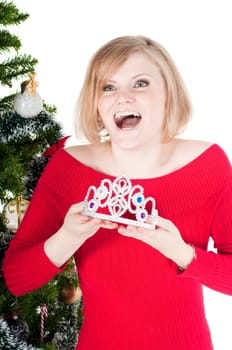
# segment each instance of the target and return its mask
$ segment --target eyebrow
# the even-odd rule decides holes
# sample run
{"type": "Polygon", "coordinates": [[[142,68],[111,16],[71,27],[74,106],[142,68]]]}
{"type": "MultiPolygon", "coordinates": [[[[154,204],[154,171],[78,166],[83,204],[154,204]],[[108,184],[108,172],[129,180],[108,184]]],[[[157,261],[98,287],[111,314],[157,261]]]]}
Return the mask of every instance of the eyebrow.
{"type": "MultiPolygon", "coordinates": [[[[151,74],[147,73],[140,73],[138,74],[137,74],[130,79],[133,79],[131,80],[136,79],[143,76],[147,76],[151,78],[153,78],[153,76],[151,74]]],[[[108,82],[114,83],[117,81],[110,79],[108,80],[106,81],[108,82]]]]}

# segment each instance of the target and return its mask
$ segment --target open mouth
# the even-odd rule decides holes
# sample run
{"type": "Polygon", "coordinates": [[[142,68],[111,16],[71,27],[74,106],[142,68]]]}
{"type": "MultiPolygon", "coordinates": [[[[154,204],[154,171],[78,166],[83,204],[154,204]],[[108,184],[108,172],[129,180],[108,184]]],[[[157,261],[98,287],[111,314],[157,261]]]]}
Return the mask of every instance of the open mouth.
{"type": "Polygon", "coordinates": [[[142,118],[142,117],[139,113],[135,112],[119,112],[114,115],[114,119],[116,124],[118,128],[123,129],[131,129],[138,125],[142,118]]]}

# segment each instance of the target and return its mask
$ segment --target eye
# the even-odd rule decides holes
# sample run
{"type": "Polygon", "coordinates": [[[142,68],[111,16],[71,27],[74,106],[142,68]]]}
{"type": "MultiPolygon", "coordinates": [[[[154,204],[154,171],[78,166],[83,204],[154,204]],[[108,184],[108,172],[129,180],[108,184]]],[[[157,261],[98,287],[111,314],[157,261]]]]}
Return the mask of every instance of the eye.
{"type": "Polygon", "coordinates": [[[105,85],[103,88],[103,91],[107,91],[106,92],[110,91],[114,91],[116,89],[114,85],[110,84],[107,84],[109,85],[105,85]]]}
{"type": "Polygon", "coordinates": [[[137,88],[145,87],[149,85],[149,82],[146,80],[139,80],[135,82],[134,87],[137,88]]]}

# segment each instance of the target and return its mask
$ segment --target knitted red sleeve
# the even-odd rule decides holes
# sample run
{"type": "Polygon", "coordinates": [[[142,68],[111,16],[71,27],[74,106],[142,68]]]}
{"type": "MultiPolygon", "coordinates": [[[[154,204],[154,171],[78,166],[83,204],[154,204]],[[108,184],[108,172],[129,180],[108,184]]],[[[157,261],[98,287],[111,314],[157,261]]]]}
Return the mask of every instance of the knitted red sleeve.
{"type": "Polygon", "coordinates": [[[49,260],[44,251],[44,242],[50,235],[56,232],[61,225],[63,220],[54,201],[55,196],[44,181],[39,180],[37,187],[33,195],[32,199],[19,228],[15,236],[10,243],[8,250],[5,254],[3,265],[3,272],[6,284],[11,293],[18,296],[36,289],[44,285],[66,266],[59,269],[49,260]]]}
{"type": "Polygon", "coordinates": [[[198,280],[204,285],[210,288],[225,294],[232,295],[232,214],[232,180],[222,193],[218,200],[213,217],[211,228],[211,235],[214,241],[214,245],[217,250],[217,253],[213,252],[207,252],[196,247],[196,258],[181,276],[194,278],[198,280]]]}

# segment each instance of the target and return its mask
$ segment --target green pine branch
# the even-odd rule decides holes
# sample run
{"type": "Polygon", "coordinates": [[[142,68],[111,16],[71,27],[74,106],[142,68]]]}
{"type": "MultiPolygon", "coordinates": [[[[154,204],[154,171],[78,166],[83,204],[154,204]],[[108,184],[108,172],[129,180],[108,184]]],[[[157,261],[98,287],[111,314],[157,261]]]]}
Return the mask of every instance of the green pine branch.
{"type": "MultiPolygon", "coordinates": [[[[45,110],[52,116],[54,116],[57,112],[57,107],[53,105],[48,104],[44,102],[43,105],[45,110]]],[[[1,104],[1,99],[0,101],[0,106],[1,104]]]]}
{"type": "MultiPolygon", "coordinates": [[[[3,111],[4,112],[7,110],[14,110],[14,101],[16,94],[17,93],[13,93],[12,95],[6,96],[1,99],[0,100],[0,115],[3,111]]],[[[57,107],[53,105],[48,104],[44,102],[43,105],[45,111],[52,116],[54,116],[57,112],[57,107]]]]}
{"type": "MultiPolygon", "coordinates": [[[[0,101],[0,203],[3,208],[12,199],[24,194],[30,199],[40,175],[52,154],[56,149],[56,143],[63,135],[61,127],[52,117],[56,112],[56,107],[44,104],[44,111],[32,118],[23,118],[14,111],[14,99],[16,94],[11,91],[9,96],[1,96],[0,101]],[[50,154],[44,156],[44,151],[53,145],[50,154]]],[[[67,321],[66,326],[75,331],[75,337],[81,325],[82,313],[80,306],[74,305],[64,305],[58,300],[59,292],[58,279],[54,279],[40,289],[17,298],[12,295],[7,288],[4,280],[0,273],[0,315],[7,315],[13,310],[19,311],[19,319],[25,320],[29,327],[30,332],[28,341],[39,347],[40,337],[40,316],[36,311],[41,304],[45,303],[49,311],[45,326],[45,336],[42,348],[47,350],[56,348],[55,344],[50,343],[57,333],[57,344],[63,345],[58,338],[63,327],[63,320],[67,321]]],[[[29,14],[21,13],[11,1],[0,0],[0,84],[5,86],[12,87],[12,81],[22,79],[35,71],[34,67],[38,61],[30,55],[20,55],[21,42],[17,36],[13,35],[3,26],[16,25],[28,18],[29,14]],[[9,52],[11,57],[6,57],[9,52]]],[[[0,319],[0,349],[34,350],[35,348],[29,345],[16,343],[7,329],[7,325],[0,319]]],[[[13,235],[8,229],[4,220],[4,215],[0,213],[0,272],[3,257],[13,235]]],[[[59,281],[61,285],[61,276],[66,284],[78,285],[77,275],[70,265],[66,272],[59,276],[59,281]]],[[[70,344],[74,349],[74,341],[72,345],[72,334],[70,334],[70,344]]]]}
{"type": "Polygon", "coordinates": [[[0,4],[0,25],[6,25],[4,26],[11,25],[17,25],[24,21],[28,18],[29,14],[20,12],[14,4],[13,2],[1,1],[0,4]]]}
{"type": "Polygon", "coordinates": [[[3,52],[7,52],[11,50],[12,48],[17,51],[19,50],[21,46],[21,42],[19,38],[15,35],[11,34],[8,30],[3,29],[1,30],[0,31],[0,53],[3,52]]]}
{"type": "MultiPolygon", "coordinates": [[[[39,61],[30,55],[25,54],[21,55],[20,54],[13,57],[7,58],[0,63],[0,83],[5,86],[12,87],[12,80],[21,78],[25,77],[29,73],[34,72],[34,67],[39,61]]],[[[29,16],[29,14],[20,12],[17,8],[12,1],[0,1],[0,26],[17,25],[26,20],[29,16]]],[[[1,27],[0,32],[0,54],[8,52],[13,49],[18,52],[21,47],[21,42],[19,38],[15,35],[10,33],[7,29],[1,27]]]]}
{"type": "Polygon", "coordinates": [[[11,58],[7,59],[0,64],[0,81],[3,85],[7,86],[12,87],[12,80],[15,79],[19,78],[24,77],[29,73],[34,72],[34,67],[37,63],[39,61],[31,56],[31,55],[24,54],[22,55],[18,55],[13,58],[11,58]]]}
{"type": "MultiPolygon", "coordinates": [[[[29,165],[34,155],[43,153],[48,148],[63,136],[60,125],[56,121],[52,119],[50,115],[44,111],[34,118],[21,118],[15,111],[6,111],[0,114],[0,187],[0,203],[5,203],[23,193],[25,189],[25,174],[27,173],[29,165]]],[[[37,180],[40,173],[37,176],[37,180]]]]}
{"type": "Polygon", "coordinates": [[[0,99],[0,113],[1,113],[7,110],[11,110],[15,109],[13,107],[14,101],[16,94],[16,93],[3,97],[4,98],[0,99]]]}

